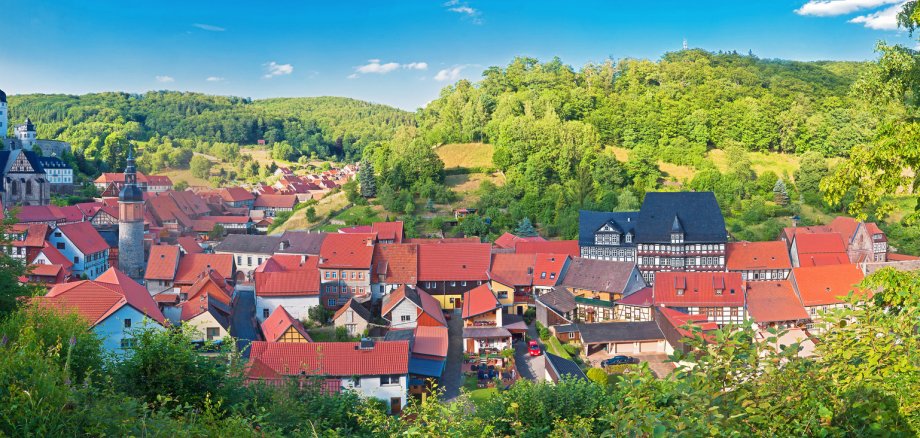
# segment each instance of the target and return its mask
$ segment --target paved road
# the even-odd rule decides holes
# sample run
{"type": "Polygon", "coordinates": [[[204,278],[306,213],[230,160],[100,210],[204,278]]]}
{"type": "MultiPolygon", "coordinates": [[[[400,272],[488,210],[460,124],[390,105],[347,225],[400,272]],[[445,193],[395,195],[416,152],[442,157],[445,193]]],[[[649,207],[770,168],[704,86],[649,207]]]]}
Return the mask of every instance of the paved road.
{"type": "Polygon", "coordinates": [[[248,358],[249,352],[248,345],[253,341],[259,339],[258,331],[256,324],[254,287],[241,285],[237,287],[237,297],[232,316],[230,334],[237,339],[237,346],[243,354],[243,356],[248,358]]]}
{"type": "Polygon", "coordinates": [[[442,376],[441,383],[445,388],[444,399],[448,401],[452,400],[459,396],[459,391],[462,384],[463,349],[462,328],[463,323],[460,313],[455,310],[451,318],[448,322],[449,336],[448,354],[444,372],[442,376]]]}
{"type": "Polygon", "coordinates": [[[518,370],[522,378],[538,381],[544,380],[545,374],[545,359],[543,355],[537,356],[529,356],[528,343],[529,339],[537,340],[544,352],[545,347],[540,340],[536,328],[532,325],[528,327],[528,341],[519,341],[515,343],[515,358],[518,370]]]}

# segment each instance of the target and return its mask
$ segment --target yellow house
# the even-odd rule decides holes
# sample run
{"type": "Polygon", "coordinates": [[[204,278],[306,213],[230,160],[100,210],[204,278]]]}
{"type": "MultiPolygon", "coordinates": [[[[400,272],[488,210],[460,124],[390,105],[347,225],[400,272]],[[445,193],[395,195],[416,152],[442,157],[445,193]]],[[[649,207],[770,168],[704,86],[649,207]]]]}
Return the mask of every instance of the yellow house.
{"type": "Polygon", "coordinates": [[[290,315],[283,306],[279,305],[272,313],[269,317],[265,319],[261,325],[262,331],[266,341],[271,342],[312,342],[312,340],[301,322],[290,315]]]}

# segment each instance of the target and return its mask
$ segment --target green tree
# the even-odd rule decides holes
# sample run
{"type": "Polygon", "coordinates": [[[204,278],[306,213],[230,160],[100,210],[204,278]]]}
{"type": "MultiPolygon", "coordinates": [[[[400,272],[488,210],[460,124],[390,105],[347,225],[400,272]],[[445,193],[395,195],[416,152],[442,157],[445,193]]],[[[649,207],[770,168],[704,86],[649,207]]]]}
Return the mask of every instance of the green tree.
{"type": "Polygon", "coordinates": [[[307,207],[305,211],[305,216],[308,222],[312,222],[310,223],[316,222],[317,219],[315,206],[310,205],[312,206],[307,207]]]}
{"type": "Polygon", "coordinates": [[[198,178],[209,178],[212,166],[212,162],[204,156],[196,155],[191,157],[190,168],[192,175],[198,178]]]}
{"type": "Polygon", "coordinates": [[[214,225],[210,231],[208,232],[208,236],[209,240],[220,240],[226,235],[226,231],[222,225],[218,223],[214,225]]]}
{"type": "Polygon", "coordinates": [[[368,160],[363,160],[361,164],[359,179],[361,195],[366,198],[371,198],[376,196],[377,189],[376,186],[376,178],[374,171],[373,164],[368,160]]]}
{"type": "Polygon", "coordinates": [[[603,369],[591,367],[587,372],[586,375],[588,379],[604,387],[606,387],[608,383],[608,375],[603,369]]]}
{"type": "Polygon", "coordinates": [[[773,198],[774,202],[778,205],[785,206],[789,204],[789,198],[785,183],[781,179],[777,179],[776,183],[773,188],[773,198]]]}
{"type": "Polygon", "coordinates": [[[828,174],[828,167],[825,159],[818,152],[807,152],[802,157],[799,168],[794,173],[795,183],[798,190],[806,202],[810,204],[816,204],[820,202],[821,196],[820,186],[821,182],[828,174]]]}
{"type": "Polygon", "coordinates": [[[529,218],[526,217],[520,221],[518,226],[515,232],[516,235],[524,237],[530,237],[537,236],[537,231],[531,222],[529,218]]]}

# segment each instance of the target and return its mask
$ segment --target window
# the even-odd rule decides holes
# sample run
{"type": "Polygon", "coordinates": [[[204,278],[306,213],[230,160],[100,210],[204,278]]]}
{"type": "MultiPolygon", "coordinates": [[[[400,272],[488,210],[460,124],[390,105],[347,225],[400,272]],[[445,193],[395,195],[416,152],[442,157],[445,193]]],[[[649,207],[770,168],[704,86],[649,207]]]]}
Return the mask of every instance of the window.
{"type": "Polygon", "coordinates": [[[411,316],[409,315],[401,315],[401,319],[400,317],[401,322],[410,322],[411,320],[411,316]]]}
{"type": "Polygon", "coordinates": [[[263,319],[266,318],[268,318],[270,315],[270,309],[266,308],[264,308],[263,311],[263,319]]]}
{"type": "Polygon", "coordinates": [[[556,273],[554,272],[550,274],[550,279],[555,279],[556,275],[556,273]]]}
{"type": "Polygon", "coordinates": [[[330,274],[327,270],[327,272],[324,272],[324,277],[325,279],[329,279],[330,278],[330,274]]]}
{"type": "Polygon", "coordinates": [[[74,256],[73,259],[75,264],[78,264],[80,262],[80,258],[78,256],[74,256]]]}
{"type": "Polygon", "coordinates": [[[57,242],[56,247],[58,249],[65,249],[65,245],[64,242],[57,242]]]}
{"type": "Polygon", "coordinates": [[[456,282],[454,281],[451,282],[451,287],[456,287],[456,282]]]}
{"type": "Polygon", "coordinates": [[[381,386],[386,385],[398,385],[400,382],[400,376],[398,375],[386,375],[384,376],[380,376],[380,384],[381,386]]]}
{"type": "Polygon", "coordinates": [[[258,265],[261,265],[263,261],[264,260],[260,257],[257,259],[258,265]]]}
{"type": "Polygon", "coordinates": [[[220,332],[219,328],[214,327],[210,327],[206,329],[207,333],[207,339],[209,340],[213,340],[220,337],[220,332]]]}
{"type": "Polygon", "coordinates": [[[252,258],[251,256],[247,256],[247,265],[251,266],[252,264],[252,258]]]}
{"type": "Polygon", "coordinates": [[[568,335],[568,339],[575,339],[575,333],[573,332],[569,332],[568,335]]]}
{"type": "Polygon", "coordinates": [[[129,349],[134,347],[135,346],[135,342],[133,338],[122,338],[120,342],[120,347],[123,349],[129,349]]]}
{"type": "Polygon", "coordinates": [[[237,259],[237,264],[242,265],[242,256],[239,256],[238,254],[237,259]]]}
{"type": "Polygon", "coordinates": [[[547,278],[546,277],[546,272],[541,272],[540,278],[543,279],[547,278]]]}
{"type": "Polygon", "coordinates": [[[132,324],[132,322],[130,318],[126,318],[125,320],[124,318],[124,327],[127,328],[131,328],[132,324]]]}
{"type": "Polygon", "coordinates": [[[461,286],[465,287],[466,285],[467,287],[467,283],[466,281],[462,281],[461,284],[461,286]]]}
{"type": "Polygon", "coordinates": [[[723,289],[719,288],[715,289],[715,294],[718,295],[722,295],[723,293],[723,289]]]}
{"type": "Polygon", "coordinates": [[[684,295],[685,290],[682,288],[678,288],[676,291],[676,295],[680,296],[684,295]]]}
{"type": "Polygon", "coordinates": [[[327,305],[331,307],[336,305],[336,300],[333,298],[331,298],[327,300],[327,305]]]}
{"type": "Polygon", "coordinates": [[[32,195],[32,181],[30,180],[25,182],[25,190],[27,195],[32,195]]]}
{"type": "MultiPolygon", "coordinates": [[[[351,279],[355,279],[356,278],[356,274],[353,270],[351,273],[351,279]]],[[[346,274],[347,276],[347,273],[346,274]]]]}
{"type": "Polygon", "coordinates": [[[331,274],[332,278],[335,279],[337,278],[337,272],[333,271],[331,274]]]}

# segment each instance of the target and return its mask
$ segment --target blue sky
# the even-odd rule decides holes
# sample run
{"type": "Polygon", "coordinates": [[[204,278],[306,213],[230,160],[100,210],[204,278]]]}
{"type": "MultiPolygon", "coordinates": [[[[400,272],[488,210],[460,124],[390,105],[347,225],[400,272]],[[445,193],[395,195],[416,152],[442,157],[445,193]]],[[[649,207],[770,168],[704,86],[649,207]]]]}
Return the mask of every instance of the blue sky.
{"type": "Polygon", "coordinates": [[[679,50],[685,37],[690,46],[712,50],[752,51],[760,57],[805,60],[873,60],[876,41],[916,45],[905,32],[894,30],[893,15],[903,0],[855,0],[653,1],[420,1],[188,1],[126,2],[79,0],[0,0],[0,14],[4,17],[0,42],[0,87],[8,93],[82,93],[100,91],[186,90],[256,98],[333,95],[353,97],[412,110],[435,98],[442,87],[459,78],[477,79],[484,67],[506,64],[517,55],[547,59],[556,56],[575,67],[612,58],[634,57],[656,59],[666,51],[679,50]]]}

